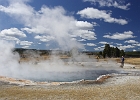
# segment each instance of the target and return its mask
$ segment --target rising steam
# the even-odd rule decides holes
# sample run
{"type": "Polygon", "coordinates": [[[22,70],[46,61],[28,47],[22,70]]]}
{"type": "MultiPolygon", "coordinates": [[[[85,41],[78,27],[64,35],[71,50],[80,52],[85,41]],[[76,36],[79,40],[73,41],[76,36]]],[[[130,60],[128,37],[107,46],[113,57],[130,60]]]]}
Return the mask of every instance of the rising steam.
{"type": "MultiPolygon", "coordinates": [[[[63,61],[58,57],[54,55],[53,57],[52,55],[50,59],[45,61],[41,61],[37,64],[33,64],[32,60],[31,62],[19,63],[20,58],[18,54],[12,52],[14,48],[14,44],[6,41],[0,41],[0,70],[0,75],[2,76],[15,77],[13,78],[28,79],[38,80],[40,79],[47,80],[51,80],[64,79],[69,77],[71,77],[66,74],[69,72],[77,72],[82,70],[82,68],[78,67],[76,67],[78,66],[72,63],[74,62],[68,63],[67,63],[63,61]],[[61,75],[61,73],[65,73],[65,75],[61,75]]],[[[76,58],[77,60],[79,59],[77,58],[76,58]]],[[[72,61],[71,59],[70,61],[72,61]]],[[[76,77],[76,74],[75,75],[76,77]]]]}
{"type": "MultiPolygon", "coordinates": [[[[16,78],[21,79],[28,79],[36,81],[72,81],[82,79],[94,79],[98,77],[99,75],[108,74],[113,72],[117,72],[114,70],[106,70],[105,67],[111,67],[114,69],[116,65],[116,63],[112,62],[107,62],[109,63],[103,62],[97,63],[92,57],[92,59],[87,56],[82,54],[80,55],[79,55],[77,50],[75,49],[72,50],[72,57],[66,61],[63,60],[59,58],[60,57],[53,54],[50,58],[49,60],[45,60],[39,61],[39,63],[38,64],[34,64],[34,60],[30,60],[29,62],[25,62],[19,63],[20,58],[18,53],[13,53],[14,45],[15,44],[5,41],[1,40],[0,43],[0,70],[0,76],[4,76],[16,78]],[[99,67],[97,70],[96,67],[99,67]]],[[[32,53],[32,55],[34,54],[34,57],[39,57],[39,55],[32,53]]],[[[28,53],[27,51],[26,53],[28,53]]]]}

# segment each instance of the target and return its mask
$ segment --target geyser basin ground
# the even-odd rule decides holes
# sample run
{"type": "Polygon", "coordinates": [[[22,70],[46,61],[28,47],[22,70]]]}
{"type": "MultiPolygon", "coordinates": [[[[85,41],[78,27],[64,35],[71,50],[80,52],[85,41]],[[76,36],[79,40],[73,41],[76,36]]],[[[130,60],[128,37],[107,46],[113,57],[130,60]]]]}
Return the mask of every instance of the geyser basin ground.
{"type": "Polygon", "coordinates": [[[120,64],[115,62],[109,61],[111,62],[104,62],[99,61],[101,62],[71,62],[63,63],[55,62],[51,63],[47,62],[39,62],[38,64],[26,63],[22,63],[16,67],[10,70],[11,66],[7,71],[6,69],[2,70],[0,74],[6,76],[13,77],[13,78],[1,77],[0,78],[0,99],[10,99],[8,98],[15,100],[15,99],[24,100],[28,100],[26,99],[32,100],[36,99],[45,100],[47,99],[52,100],[64,100],[68,99],[72,100],[85,100],[92,99],[90,100],[115,99],[124,100],[125,97],[126,99],[127,100],[140,100],[140,86],[139,88],[140,80],[140,70],[136,69],[129,69],[133,66],[131,65],[129,66],[125,64],[124,68],[123,69],[119,67],[120,64]],[[96,75],[106,74],[110,73],[121,73],[117,76],[114,76],[104,81],[104,84],[94,84],[94,81],[90,81],[90,84],[87,83],[87,81],[80,81],[79,85],[79,81],[74,82],[36,82],[30,81],[35,79],[37,81],[41,80],[45,81],[47,77],[52,79],[51,75],[52,76],[55,75],[55,79],[60,78],[65,79],[63,78],[67,75],[71,77],[75,77],[78,76],[82,79],[86,78],[89,75],[94,76],[96,75]],[[129,72],[134,72],[134,74],[128,75],[129,72]],[[31,79],[32,80],[22,80],[23,79],[31,79]],[[12,79],[14,78],[14,77],[18,80],[12,79]],[[81,82],[85,82],[82,85],[81,82]],[[122,74],[124,75],[119,75],[122,74]],[[83,76],[82,78],[80,77],[83,76]]]}
{"type": "Polygon", "coordinates": [[[0,99],[3,100],[9,99],[16,100],[16,99],[21,100],[36,100],[34,99],[41,100],[68,100],[66,99],[73,100],[117,100],[115,99],[122,100],[140,100],[140,85],[140,76],[133,76],[135,75],[130,76],[126,75],[127,76],[122,76],[118,75],[120,76],[108,78],[104,83],[105,84],[87,84],[89,85],[81,84],[68,84],[62,85],[58,84],[54,86],[55,85],[27,85],[29,86],[22,85],[18,86],[14,84],[15,85],[8,85],[3,82],[2,84],[0,80],[0,99]]]}
{"type": "MultiPolygon", "coordinates": [[[[64,64],[64,63],[59,64],[55,62],[51,63],[49,63],[45,61],[46,62],[39,62],[38,64],[28,63],[20,63],[20,67],[19,65],[17,70],[15,67],[15,70],[9,74],[9,72],[8,71],[7,75],[1,75],[0,78],[0,82],[5,82],[2,84],[14,84],[22,86],[31,85],[36,85],[40,86],[45,85],[45,86],[52,85],[71,84],[75,84],[79,83],[86,84],[91,84],[103,82],[107,79],[111,77],[117,76],[117,75],[121,76],[128,75],[133,75],[135,76],[140,75],[140,72],[134,69],[123,69],[118,66],[121,64],[110,61],[110,62],[99,61],[101,62],[68,62],[64,64]],[[104,75],[101,77],[99,76],[104,75]]],[[[131,67],[131,65],[127,65],[126,63],[125,67],[131,67]]]]}

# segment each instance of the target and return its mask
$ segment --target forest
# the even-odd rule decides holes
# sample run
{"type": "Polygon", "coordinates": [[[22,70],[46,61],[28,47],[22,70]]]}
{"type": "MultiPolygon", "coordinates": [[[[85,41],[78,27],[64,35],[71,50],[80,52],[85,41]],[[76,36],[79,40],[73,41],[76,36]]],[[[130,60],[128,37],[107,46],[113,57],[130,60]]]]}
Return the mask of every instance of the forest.
{"type": "Polygon", "coordinates": [[[104,58],[108,57],[111,58],[111,57],[116,58],[123,56],[128,57],[128,58],[133,57],[137,58],[140,57],[140,51],[127,51],[121,50],[117,47],[110,47],[110,45],[109,44],[105,44],[105,46],[104,50],[99,52],[98,55],[103,57],[104,58]]]}
{"type": "MultiPolygon", "coordinates": [[[[79,51],[79,54],[84,53],[82,54],[91,55],[95,55],[104,58],[108,57],[109,58],[117,58],[123,56],[127,57],[128,58],[133,57],[137,58],[140,57],[140,51],[127,51],[121,50],[117,47],[110,47],[110,46],[109,44],[105,44],[105,46],[103,50],[104,51],[97,51],[99,52],[95,51],[97,52],[93,51],[79,51]]],[[[16,48],[12,51],[14,52],[18,52],[20,56],[26,56],[27,53],[28,55],[28,56],[33,54],[34,53],[39,54],[40,56],[44,55],[48,55],[52,54],[53,51],[51,50],[44,50],[30,49],[16,48]]],[[[71,56],[71,50],[69,51],[55,50],[55,54],[59,54],[59,55],[63,54],[64,55],[71,56]]]]}

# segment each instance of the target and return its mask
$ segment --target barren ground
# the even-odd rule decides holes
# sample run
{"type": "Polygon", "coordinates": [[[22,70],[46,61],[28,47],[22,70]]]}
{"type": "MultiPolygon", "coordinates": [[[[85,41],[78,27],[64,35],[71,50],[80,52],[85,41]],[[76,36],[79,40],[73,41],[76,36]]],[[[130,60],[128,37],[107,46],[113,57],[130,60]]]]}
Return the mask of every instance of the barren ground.
{"type": "Polygon", "coordinates": [[[17,99],[17,100],[21,99],[26,100],[140,100],[140,78],[138,77],[137,76],[134,80],[134,77],[129,77],[131,79],[128,79],[128,77],[124,76],[122,77],[116,77],[108,79],[105,83],[101,84],[76,84],[70,85],[50,86],[25,86],[7,85],[1,85],[0,88],[0,100],[4,100],[8,99],[9,100],[13,100],[17,99]],[[125,81],[122,81],[124,77],[125,78],[127,79],[125,81]],[[121,79],[121,83],[120,81],[121,79]]]}

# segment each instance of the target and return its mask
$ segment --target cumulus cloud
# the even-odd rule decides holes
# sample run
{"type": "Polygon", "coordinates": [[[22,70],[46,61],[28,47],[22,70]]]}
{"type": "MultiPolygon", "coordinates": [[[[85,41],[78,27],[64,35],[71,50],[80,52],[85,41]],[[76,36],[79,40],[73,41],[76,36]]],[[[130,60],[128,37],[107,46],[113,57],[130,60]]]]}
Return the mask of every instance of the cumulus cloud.
{"type": "Polygon", "coordinates": [[[96,36],[95,32],[92,31],[94,30],[93,26],[96,26],[96,23],[90,23],[86,21],[77,21],[76,24],[76,28],[77,26],[79,30],[77,30],[72,34],[69,36],[74,37],[78,37],[83,38],[77,41],[80,41],[92,40],[96,40],[97,39],[96,36]]]}
{"type": "Polygon", "coordinates": [[[20,45],[30,45],[34,43],[32,42],[26,41],[22,41],[21,40],[20,45]]]}
{"type": "Polygon", "coordinates": [[[137,37],[132,35],[135,34],[131,31],[126,31],[122,33],[118,33],[118,32],[112,35],[105,35],[102,37],[107,38],[114,39],[123,40],[131,38],[134,38],[137,37]]]}
{"type": "Polygon", "coordinates": [[[11,28],[9,29],[5,29],[0,32],[0,36],[5,36],[18,37],[22,37],[20,38],[26,37],[26,34],[16,28],[11,28]]]}
{"type": "Polygon", "coordinates": [[[76,21],[76,26],[79,28],[84,30],[84,29],[88,30],[92,30],[93,28],[93,24],[90,23],[86,21],[76,21]]]}
{"type": "Polygon", "coordinates": [[[104,50],[104,46],[99,47],[93,49],[96,51],[103,51],[104,50]]]}
{"type": "Polygon", "coordinates": [[[30,47],[28,46],[24,46],[21,48],[25,48],[26,49],[30,47]]]}
{"type": "Polygon", "coordinates": [[[127,20],[121,19],[112,18],[110,13],[107,13],[107,12],[103,10],[99,10],[94,8],[86,8],[84,9],[80,11],[79,10],[77,14],[78,14],[82,15],[80,16],[84,18],[97,19],[102,19],[106,22],[111,23],[117,23],[123,25],[127,24],[129,22],[125,21],[127,20]]]}
{"type": "Polygon", "coordinates": [[[26,34],[25,33],[21,31],[16,28],[12,28],[8,29],[5,29],[1,31],[0,32],[0,36],[1,40],[13,41],[17,42],[20,41],[19,38],[25,38],[26,36],[26,34]]]}
{"type": "Polygon", "coordinates": [[[136,44],[131,44],[135,46],[140,46],[140,43],[134,43],[136,44]]]}
{"type": "Polygon", "coordinates": [[[34,42],[26,41],[20,41],[20,40],[15,43],[21,46],[21,48],[29,48],[33,43],[34,42]]]}
{"type": "Polygon", "coordinates": [[[74,31],[76,32],[70,36],[73,37],[81,37],[82,39],[91,40],[96,40],[97,38],[96,39],[96,35],[93,31],[85,30],[76,30],[78,31],[74,31]]]}
{"type": "Polygon", "coordinates": [[[133,49],[133,53],[134,52],[138,50],[133,49]]]}
{"type": "MultiPolygon", "coordinates": [[[[11,16],[15,15],[14,16],[14,17],[18,18],[22,17],[20,18],[26,17],[26,21],[30,21],[29,16],[32,16],[32,12],[34,12],[34,9],[32,7],[25,4],[26,3],[25,0],[8,0],[9,2],[9,6],[5,6],[7,7],[0,5],[0,11],[7,13],[11,16]]],[[[25,20],[20,20],[23,21],[25,20]]]]}
{"type": "Polygon", "coordinates": [[[116,47],[114,45],[110,45],[110,47],[116,47]]]}
{"type": "Polygon", "coordinates": [[[121,46],[123,44],[119,43],[116,43],[116,45],[121,46]]]}
{"type": "Polygon", "coordinates": [[[77,40],[80,41],[87,41],[84,39],[79,39],[81,40],[77,40]]]}
{"type": "Polygon", "coordinates": [[[113,5],[113,7],[125,10],[129,10],[129,8],[128,7],[132,4],[128,3],[126,4],[124,0],[122,3],[122,0],[82,0],[85,2],[91,2],[91,3],[96,5],[97,3],[102,7],[107,6],[108,7],[112,7],[113,5]]]}
{"type": "Polygon", "coordinates": [[[19,41],[20,41],[18,38],[9,36],[0,36],[1,40],[14,41],[18,42],[19,41]]]}
{"type": "Polygon", "coordinates": [[[102,41],[98,43],[102,44],[108,44],[108,42],[102,41]]]}
{"type": "Polygon", "coordinates": [[[140,43],[134,40],[128,40],[123,43],[132,43],[130,44],[136,43],[140,43]]]}
{"type": "Polygon", "coordinates": [[[123,19],[119,19],[111,17],[111,13],[108,13],[104,10],[100,10],[93,8],[87,7],[89,8],[86,8],[82,10],[77,12],[77,15],[78,13],[81,17],[85,18],[94,19],[102,19],[106,22],[111,23],[115,23],[119,24],[124,25],[128,23],[127,21],[123,19]]]}
{"type": "Polygon", "coordinates": [[[38,35],[33,38],[38,39],[43,42],[46,42],[56,39],[52,36],[42,36],[38,35]]]}
{"type": "Polygon", "coordinates": [[[119,49],[123,50],[133,48],[135,48],[135,46],[131,45],[122,45],[118,47],[119,49]]]}
{"type": "MultiPolygon", "coordinates": [[[[0,5],[0,11],[3,12],[4,12],[13,18],[14,18],[19,22],[25,26],[26,27],[22,28],[22,31],[25,31],[32,34],[41,34],[47,36],[45,37],[50,36],[55,37],[55,41],[58,45],[59,43],[60,48],[66,49],[70,49],[76,46],[76,47],[83,48],[82,44],[76,41],[71,41],[71,37],[70,35],[76,32],[76,31],[80,29],[77,27],[75,22],[78,21],[72,16],[68,16],[67,11],[62,7],[61,6],[55,7],[50,8],[44,5],[44,7],[43,5],[39,11],[37,11],[31,6],[27,3],[31,0],[11,0],[7,6],[0,5]],[[67,45],[70,44],[72,45],[67,45]],[[65,47],[67,48],[64,48],[65,47]]],[[[90,23],[86,22],[81,23],[81,28],[83,23],[86,27],[92,26],[90,23]]]]}
{"type": "Polygon", "coordinates": [[[96,44],[92,43],[87,43],[87,46],[96,46],[96,44]]]}

